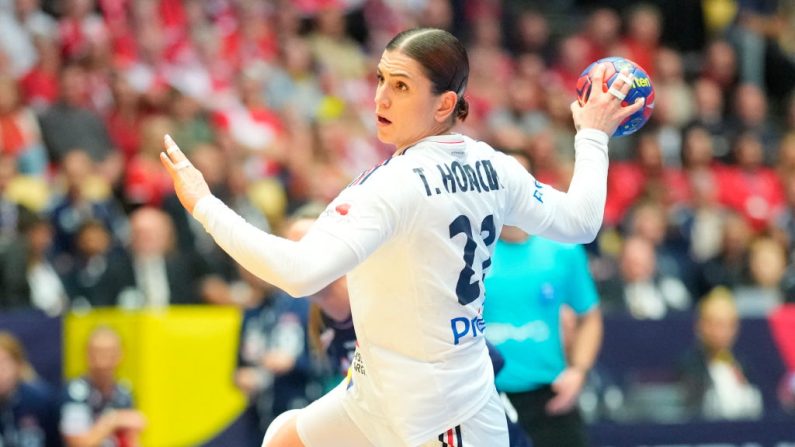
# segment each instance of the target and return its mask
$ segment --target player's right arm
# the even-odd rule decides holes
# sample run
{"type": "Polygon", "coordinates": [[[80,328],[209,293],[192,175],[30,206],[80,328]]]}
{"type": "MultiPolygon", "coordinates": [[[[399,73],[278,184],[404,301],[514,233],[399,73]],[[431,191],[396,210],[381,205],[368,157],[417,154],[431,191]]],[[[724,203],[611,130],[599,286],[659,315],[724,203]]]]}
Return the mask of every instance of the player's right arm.
{"type": "Polygon", "coordinates": [[[264,232],[250,224],[211,193],[200,172],[194,168],[170,137],[165,137],[166,152],[161,153],[161,160],[174,181],[176,192],[182,204],[201,223],[222,249],[251,273],[295,297],[308,296],[318,291],[353,269],[388,238],[399,215],[394,207],[395,199],[382,197],[370,188],[355,186],[347,189],[335,200],[301,240],[293,241],[264,232]]]}

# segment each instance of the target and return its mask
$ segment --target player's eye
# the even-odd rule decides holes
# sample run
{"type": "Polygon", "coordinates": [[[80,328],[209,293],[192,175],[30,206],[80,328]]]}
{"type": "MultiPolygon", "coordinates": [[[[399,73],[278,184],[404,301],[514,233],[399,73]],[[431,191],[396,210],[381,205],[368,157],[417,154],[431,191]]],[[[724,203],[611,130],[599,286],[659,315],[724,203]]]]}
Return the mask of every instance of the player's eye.
{"type": "Polygon", "coordinates": [[[377,72],[376,77],[378,84],[381,84],[384,80],[384,78],[382,74],[377,72]]]}
{"type": "Polygon", "coordinates": [[[395,84],[396,86],[396,88],[401,91],[405,91],[408,90],[408,85],[401,81],[399,81],[395,84]]]}

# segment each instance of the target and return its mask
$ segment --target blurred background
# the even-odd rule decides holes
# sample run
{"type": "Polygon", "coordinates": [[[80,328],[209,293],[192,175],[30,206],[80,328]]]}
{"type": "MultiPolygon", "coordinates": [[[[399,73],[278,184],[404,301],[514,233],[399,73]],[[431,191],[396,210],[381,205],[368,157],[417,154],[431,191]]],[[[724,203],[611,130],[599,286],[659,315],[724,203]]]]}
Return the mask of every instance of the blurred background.
{"type": "Polygon", "coordinates": [[[320,210],[351,180],[392,153],[374,138],[374,68],[387,41],[399,30],[418,25],[445,28],[465,42],[470,55],[469,116],[458,131],[508,151],[525,153],[536,177],[565,191],[572,175],[574,134],[569,108],[580,72],[598,57],[625,56],[647,70],[657,91],[652,120],[637,134],[612,141],[605,223],[596,241],[586,247],[605,318],[605,340],[580,402],[594,446],[703,444],[795,446],[795,308],[795,186],[795,0],[545,0],[0,0],[0,404],[2,445],[111,445],[138,445],[125,431],[138,433],[145,446],[260,445],[260,431],[276,413],[315,400],[339,376],[324,335],[331,326],[307,300],[291,300],[239,269],[183,210],[158,159],[163,135],[169,132],[202,172],[216,195],[258,227],[279,234],[320,210]],[[693,352],[718,352],[736,378],[730,390],[707,390],[693,352]],[[92,444],[87,430],[106,440],[92,444]]]}

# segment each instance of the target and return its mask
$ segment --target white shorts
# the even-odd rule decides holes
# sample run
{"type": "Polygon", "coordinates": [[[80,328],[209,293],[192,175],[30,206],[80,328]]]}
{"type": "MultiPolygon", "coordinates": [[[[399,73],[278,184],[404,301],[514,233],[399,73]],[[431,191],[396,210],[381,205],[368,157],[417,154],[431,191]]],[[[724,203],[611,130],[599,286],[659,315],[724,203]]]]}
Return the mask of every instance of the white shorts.
{"type": "Polygon", "coordinates": [[[344,382],[299,412],[296,422],[297,432],[305,447],[505,447],[509,445],[507,425],[504,408],[496,391],[484,408],[471,418],[418,446],[406,446],[388,425],[381,420],[374,418],[358,425],[353,421],[344,408],[342,402],[345,396],[344,382]]]}

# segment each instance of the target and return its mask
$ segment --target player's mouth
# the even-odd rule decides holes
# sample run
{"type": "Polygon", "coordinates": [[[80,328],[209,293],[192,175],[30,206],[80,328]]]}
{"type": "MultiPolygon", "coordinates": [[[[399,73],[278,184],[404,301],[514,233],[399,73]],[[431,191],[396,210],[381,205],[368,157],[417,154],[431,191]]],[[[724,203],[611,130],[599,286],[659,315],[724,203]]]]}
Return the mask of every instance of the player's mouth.
{"type": "Polygon", "coordinates": [[[381,115],[377,115],[377,124],[380,125],[388,125],[392,123],[391,121],[381,115]]]}

